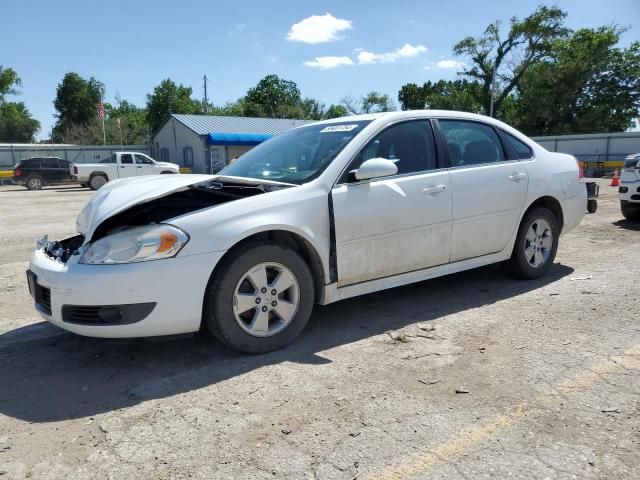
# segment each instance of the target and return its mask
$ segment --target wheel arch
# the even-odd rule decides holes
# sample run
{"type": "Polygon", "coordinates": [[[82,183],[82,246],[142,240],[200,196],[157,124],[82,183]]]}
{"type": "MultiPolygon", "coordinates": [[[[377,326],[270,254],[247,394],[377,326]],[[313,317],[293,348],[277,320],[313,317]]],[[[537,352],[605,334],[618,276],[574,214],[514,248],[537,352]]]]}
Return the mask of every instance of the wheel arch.
{"type": "Polygon", "coordinates": [[[102,176],[108,180],[108,176],[105,172],[99,171],[94,171],[90,173],[89,178],[89,182],[93,177],[98,176],[102,176]]]}
{"type": "Polygon", "coordinates": [[[314,283],[314,303],[321,303],[325,281],[325,269],[320,255],[314,245],[303,236],[293,231],[281,229],[271,229],[253,233],[239,240],[229,248],[217,263],[212,273],[211,278],[215,276],[223,262],[224,258],[236,250],[248,244],[263,244],[267,243],[287,246],[300,254],[310,270],[314,283]]]}
{"type": "Polygon", "coordinates": [[[560,202],[554,197],[549,195],[546,195],[539,197],[535,200],[525,209],[521,218],[523,219],[528,212],[536,208],[543,207],[549,209],[553,214],[558,221],[558,225],[560,229],[560,233],[562,232],[564,225],[564,216],[562,206],[560,202]]]}

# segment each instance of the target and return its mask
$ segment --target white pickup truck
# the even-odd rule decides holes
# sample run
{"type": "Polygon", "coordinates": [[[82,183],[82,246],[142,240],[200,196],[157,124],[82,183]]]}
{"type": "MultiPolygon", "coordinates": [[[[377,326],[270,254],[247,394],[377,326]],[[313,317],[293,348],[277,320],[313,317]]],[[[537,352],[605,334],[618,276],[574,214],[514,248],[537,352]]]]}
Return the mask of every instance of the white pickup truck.
{"type": "Polygon", "coordinates": [[[140,176],[144,175],[167,174],[175,174],[179,173],[179,166],[175,164],[166,162],[158,162],[144,154],[136,152],[117,152],[112,154],[109,158],[103,160],[99,163],[83,164],[78,164],[74,163],[70,165],[70,171],[72,180],[79,182],[84,186],[97,190],[109,181],[121,178],[140,176]]]}

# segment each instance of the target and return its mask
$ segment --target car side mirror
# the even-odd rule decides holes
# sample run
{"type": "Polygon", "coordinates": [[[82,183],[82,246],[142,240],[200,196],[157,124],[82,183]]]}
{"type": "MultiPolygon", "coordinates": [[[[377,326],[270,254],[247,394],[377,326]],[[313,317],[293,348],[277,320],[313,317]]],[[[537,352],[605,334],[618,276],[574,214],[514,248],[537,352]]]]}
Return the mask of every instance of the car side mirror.
{"type": "Polygon", "coordinates": [[[399,171],[396,165],[393,161],[383,158],[373,158],[363,162],[357,170],[349,172],[350,176],[356,180],[364,180],[394,175],[399,171]]]}

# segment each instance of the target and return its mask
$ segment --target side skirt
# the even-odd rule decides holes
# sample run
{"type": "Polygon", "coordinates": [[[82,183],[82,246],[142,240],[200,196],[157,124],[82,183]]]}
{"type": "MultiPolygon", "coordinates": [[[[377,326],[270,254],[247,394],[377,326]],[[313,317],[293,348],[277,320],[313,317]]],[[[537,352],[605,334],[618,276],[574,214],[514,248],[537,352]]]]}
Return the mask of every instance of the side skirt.
{"type": "Polygon", "coordinates": [[[401,286],[467,270],[503,261],[510,258],[512,247],[512,242],[509,248],[494,254],[464,260],[453,263],[438,266],[388,277],[350,285],[338,288],[336,283],[326,285],[321,305],[325,305],[349,298],[401,286]]]}

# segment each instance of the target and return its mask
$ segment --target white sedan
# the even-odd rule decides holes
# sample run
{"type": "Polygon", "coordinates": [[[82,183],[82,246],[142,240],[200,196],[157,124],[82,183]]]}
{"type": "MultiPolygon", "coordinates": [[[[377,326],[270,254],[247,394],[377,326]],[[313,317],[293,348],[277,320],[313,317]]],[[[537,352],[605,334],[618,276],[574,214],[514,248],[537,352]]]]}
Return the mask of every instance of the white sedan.
{"type": "Polygon", "coordinates": [[[503,261],[508,263],[515,276],[531,279],[543,275],[553,263],[560,236],[578,225],[586,210],[586,189],[574,156],[549,152],[506,124],[483,116],[447,111],[406,111],[335,119],[301,126],[261,144],[215,175],[148,176],[114,181],[101,188],[82,210],[77,221],[78,236],[60,241],[41,240],[31,259],[27,278],[38,311],[53,324],[78,334],[100,337],[132,337],[177,334],[207,329],[228,346],[253,354],[283,348],[303,331],[314,306],[503,261]]]}

